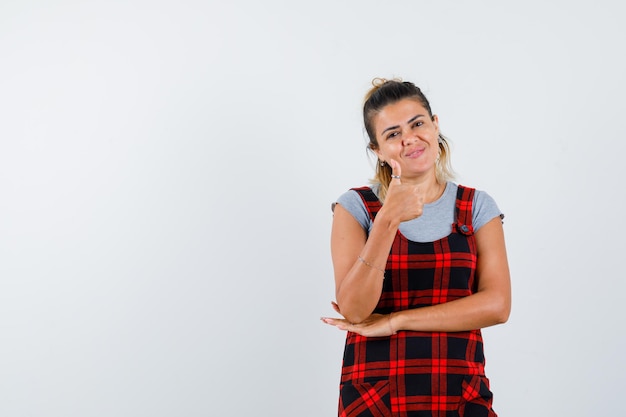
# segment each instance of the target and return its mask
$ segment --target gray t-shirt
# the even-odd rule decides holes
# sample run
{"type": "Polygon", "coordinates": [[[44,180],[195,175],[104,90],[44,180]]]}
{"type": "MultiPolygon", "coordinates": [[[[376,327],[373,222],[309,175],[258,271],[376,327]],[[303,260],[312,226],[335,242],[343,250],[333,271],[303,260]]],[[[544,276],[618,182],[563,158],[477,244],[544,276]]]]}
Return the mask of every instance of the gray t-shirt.
{"type": "MultiPolygon", "coordinates": [[[[452,182],[448,182],[442,196],[437,200],[424,206],[422,215],[415,219],[400,223],[399,230],[407,239],[418,242],[432,242],[444,238],[450,234],[455,220],[455,208],[458,185],[452,182]]],[[[472,223],[475,232],[495,217],[504,218],[493,198],[483,191],[476,190],[474,195],[472,223]]],[[[349,190],[338,198],[337,203],[343,206],[361,225],[369,233],[372,227],[372,222],[365,206],[359,194],[353,190],[349,190]]],[[[378,186],[374,185],[371,190],[378,196],[378,186]]]]}

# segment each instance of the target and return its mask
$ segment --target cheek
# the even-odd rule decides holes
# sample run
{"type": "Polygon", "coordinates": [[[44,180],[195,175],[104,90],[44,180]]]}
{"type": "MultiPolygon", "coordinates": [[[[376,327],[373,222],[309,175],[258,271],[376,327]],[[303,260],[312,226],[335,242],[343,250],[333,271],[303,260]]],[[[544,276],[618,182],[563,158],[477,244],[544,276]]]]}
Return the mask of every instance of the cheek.
{"type": "Polygon", "coordinates": [[[385,146],[380,148],[383,149],[384,147],[384,152],[388,153],[393,154],[397,153],[403,149],[403,147],[402,143],[398,140],[392,140],[385,144],[385,146]]]}

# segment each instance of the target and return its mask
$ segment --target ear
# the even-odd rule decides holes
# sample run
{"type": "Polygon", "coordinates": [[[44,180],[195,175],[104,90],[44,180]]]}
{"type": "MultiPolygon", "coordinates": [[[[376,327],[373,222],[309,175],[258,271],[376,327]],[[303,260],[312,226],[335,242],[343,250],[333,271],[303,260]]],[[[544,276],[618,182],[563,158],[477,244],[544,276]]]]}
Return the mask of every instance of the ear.
{"type": "Polygon", "coordinates": [[[384,159],[380,150],[380,148],[375,148],[371,145],[370,144],[370,149],[375,153],[379,160],[385,162],[385,159],[384,159]]]}
{"type": "Polygon", "coordinates": [[[431,119],[437,131],[438,134],[439,132],[439,122],[438,117],[436,114],[432,116],[431,119]]]}

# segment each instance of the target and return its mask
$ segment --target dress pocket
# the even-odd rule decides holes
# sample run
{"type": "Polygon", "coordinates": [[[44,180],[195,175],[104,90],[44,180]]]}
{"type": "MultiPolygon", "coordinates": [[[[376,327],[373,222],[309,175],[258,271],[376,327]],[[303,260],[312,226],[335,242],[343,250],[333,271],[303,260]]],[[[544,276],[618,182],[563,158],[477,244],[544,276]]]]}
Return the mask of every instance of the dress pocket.
{"type": "Polygon", "coordinates": [[[492,408],[492,400],[493,396],[489,386],[489,380],[484,376],[476,375],[474,376],[469,376],[464,379],[462,387],[463,391],[459,409],[459,415],[466,417],[498,417],[492,408]]]}
{"type": "Polygon", "coordinates": [[[391,409],[390,388],[389,380],[381,380],[375,382],[356,384],[345,383],[341,385],[340,390],[339,413],[339,417],[392,417],[391,409]]]}

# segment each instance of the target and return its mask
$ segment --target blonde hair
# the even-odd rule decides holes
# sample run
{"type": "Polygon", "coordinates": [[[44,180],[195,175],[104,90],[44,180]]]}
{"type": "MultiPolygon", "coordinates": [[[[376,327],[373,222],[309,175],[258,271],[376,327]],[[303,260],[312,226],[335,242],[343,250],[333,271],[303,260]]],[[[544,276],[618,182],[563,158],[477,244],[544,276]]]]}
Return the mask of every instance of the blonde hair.
{"type": "MultiPolygon", "coordinates": [[[[374,129],[373,122],[376,115],[386,106],[404,99],[410,99],[418,101],[425,108],[432,120],[433,114],[429,102],[420,89],[412,83],[398,79],[387,80],[382,78],[375,78],[372,82],[373,87],[366,93],[363,108],[363,116],[365,129],[369,139],[368,150],[373,151],[379,148],[374,129]]],[[[437,182],[444,183],[454,178],[454,172],[451,165],[450,148],[449,140],[439,133],[439,156],[436,161],[435,169],[437,182]]],[[[392,168],[386,163],[377,163],[375,177],[370,181],[374,184],[379,184],[379,198],[383,202],[391,180],[392,168]]]]}

